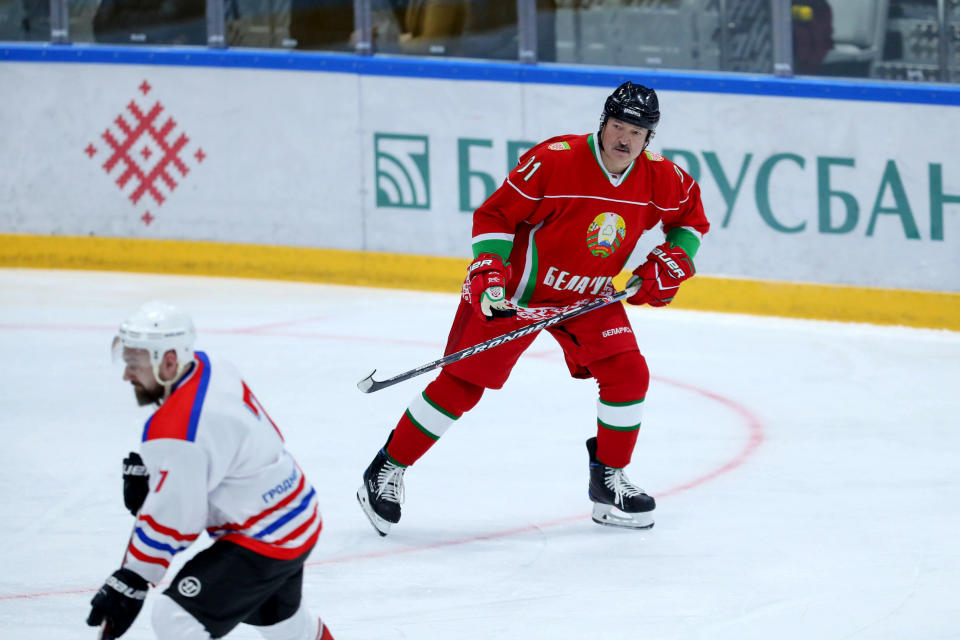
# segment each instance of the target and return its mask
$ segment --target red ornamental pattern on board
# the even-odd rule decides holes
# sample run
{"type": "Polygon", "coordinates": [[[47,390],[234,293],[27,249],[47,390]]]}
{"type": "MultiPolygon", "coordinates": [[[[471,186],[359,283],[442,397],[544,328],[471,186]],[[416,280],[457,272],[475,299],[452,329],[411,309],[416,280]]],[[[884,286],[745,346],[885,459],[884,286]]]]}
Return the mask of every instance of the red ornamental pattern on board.
{"type": "MultiPolygon", "coordinates": [[[[126,194],[133,205],[153,203],[157,208],[163,204],[190,172],[189,161],[198,166],[207,158],[206,152],[198,146],[191,152],[189,148],[190,139],[184,131],[177,131],[178,125],[174,118],[164,113],[165,107],[159,100],[138,102],[136,98],[127,103],[126,108],[100,136],[104,146],[98,147],[92,141],[83,149],[90,159],[103,160],[102,167],[107,175],[113,176],[118,188],[126,194]]],[[[158,218],[147,210],[139,218],[147,227],[158,218]]],[[[137,87],[145,99],[153,87],[145,80],[137,87]]]]}

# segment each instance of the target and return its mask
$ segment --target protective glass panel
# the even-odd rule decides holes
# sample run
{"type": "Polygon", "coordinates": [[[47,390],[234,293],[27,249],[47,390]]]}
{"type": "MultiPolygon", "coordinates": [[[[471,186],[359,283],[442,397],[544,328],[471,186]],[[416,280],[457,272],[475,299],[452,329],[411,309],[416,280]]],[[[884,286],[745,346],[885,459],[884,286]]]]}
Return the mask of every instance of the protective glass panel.
{"type": "Polygon", "coordinates": [[[918,82],[958,82],[960,70],[960,0],[792,0],[794,68],[796,74],[918,82]],[[945,5],[946,27],[941,27],[941,3],[945,5]],[[946,46],[947,59],[943,58],[942,44],[946,46]]]}
{"type": "Polygon", "coordinates": [[[0,0],[0,41],[50,41],[50,7],[49,0],[0,0]]]}
{"type": "Polygon", "coordinates": [[[825,75],[916,81],[935,80],[939,77],[939,24],[937,0],[831,0],[834,48],[828,53],[823,69],[825,75]],[[873,39],[868,37],[872,31],[873,39]]]}
{"type": "Polygon", "coordinates": [[[947,0],[947,24],[944,36],[948,38],[948,48],[947,65],[948,69],[946,81],[954,83],[960,83],[960,0],[947,0]]]}
{"type": "Polygon", "coordinates": [[[939,61],[940,57],[940,27],[937,0],[914,0],[907,2],[891,2],[889,8],[884,53],[872,76],[885,79],[916,81],[937,81],[940,77],[939,61]]]}
{"type": "Polygon", "coordinates": [[[100,0],[68,0],[69,39],[73,42],[84,43],[95,42],[94,29],[94,21],[100,4],[100,0]]]}
{"type": "Polygon", "coordinates": [[[354,51],[354,0],[226,0],[226,41],[228,46],[300,49],[305,50],[354,51]]]}
{"type": "Polygon", "coordinates": [[[518,53],[517,0],[372,0],[372,19],[375,52],[492,59],[516,60],[518,53]]]}
{"type": "Polygon", "coordinates": [[[558,0],[546,3],[538,1],[538,38],[541,44],[539,60],[567,63],[695,70],[718,70],[763,73],[771,72],[773,67],[772,20],[769,0],[558,0]],[[553,41],[544,46],[545,38],[553,41]]]}
{"type": "Polygon", "coordinates": [[[84,0],[70,0],[69,8],[70,39],[75,42],[89,42],[131,45],[206,45],[206,0],[84,0]]]}

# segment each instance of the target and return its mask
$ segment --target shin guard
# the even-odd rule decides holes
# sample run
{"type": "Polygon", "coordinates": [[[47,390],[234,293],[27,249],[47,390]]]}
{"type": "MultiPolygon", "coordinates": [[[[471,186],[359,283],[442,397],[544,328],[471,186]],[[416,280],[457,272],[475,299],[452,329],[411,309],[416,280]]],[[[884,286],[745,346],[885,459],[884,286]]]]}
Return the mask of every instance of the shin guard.
{"type": "Polygon", "coordinates": [[[592,363],[589,368],[599,385],[597,445],[597,459],[607,466],[621,469],[629,464],[641,425],[644,401],[649,384],[649,371],[644,358],[639,352],[627,352],[592,363]]]}
{"type": "Polygon", "coordinates": [[[457,378],[443,370],[437,378],[427,386],[423,393],[415,398],[397,424],[387,449],[388,456],[395,462],[404,466],[411,465],[429,450],[456,420],[478,403],[483,393],[484,388],[457,378]]]}

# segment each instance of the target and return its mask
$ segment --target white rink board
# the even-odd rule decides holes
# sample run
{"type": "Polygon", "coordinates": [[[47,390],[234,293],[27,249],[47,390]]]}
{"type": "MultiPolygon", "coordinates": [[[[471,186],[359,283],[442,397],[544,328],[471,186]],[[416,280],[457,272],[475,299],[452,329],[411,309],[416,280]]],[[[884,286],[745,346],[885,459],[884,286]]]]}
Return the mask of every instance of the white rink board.
{"type": "MultiPolygon", "coordinates": [[[[345,132],[357,132],[356,76],[343,74],[265,73],[242,69],[115,65],[4,64],[0,66],[0,87],[16,87],[23,100],[0,100],[0,118],[6,143],[0,147],[0,164],[6,168],[0,181],[0,230],[20,233],[187,239],[357,249],[363,243],[356,203],[360,189],[360,150],[356,144],[343,144],[345,132]],[[108,146],[101,137],[119,115],[134,123],[127,106],[133,100],[145,111],[159,102],[163,109],[158,126],[172,116],[177,126],[170,140],[182,132],[189,138],[183,158],[189,172],[185,178],[174,169],[169,172],[178,184],[172,191],[157,180],[163,204],[145,194],[136,205],[129,200],[130,188],[120,190],[115,182],[122,172],[119,168],[107,175],[102,166],[109,157],[108,146]],[[157,219],[147,227],[140,218],[147,210],[157,219]],[[93,159],[83,152],[90,143],[99,149],[93,159]],[[330,95],[353,96],[354,100],[329,100],[330,95]],[[145,97],[139,87],[145,80],[151,87],[145,97]],[[198,148],[206,155],[201,163],[193,155],[198,148]]],[[[132,153],[140,162],[141,144],[135,144],[132,153]]],[[[152,157],[158,153],[157,145],[150,143],[152,157]]]]}
{"type": "MultiPolygon", "coordinates": [[[[608,88],[311,72],[165,66],[21,63],[0,63],[0,92],[19,98],[0,102],[0,167],[0,232],[210,240],[468,257],[471,210],[509,169],[508,144],[594,130],[608,88]],[[190,139],[182,156],[189,172],[172,191],[159,181],[162,205],[146,194],[135,204],[129,199],[135,179],[123,190],[115,184],[122,171],[104,172],[109,149],[101,136],[132,99],[146,109],[159,101],[190,139]],[[92,142],[98,150],[92,159],[83,151],[92,142]],[[152,87],[145,96],[138,88],[145,81],[152,87]]],[[[662,122],[651,149],[664,152],[699,177],[712,229],[697,259],[698,272],[710,275],[958,292],[960,283],[960,108],[947,106],[660,91],[662,122]]]]}

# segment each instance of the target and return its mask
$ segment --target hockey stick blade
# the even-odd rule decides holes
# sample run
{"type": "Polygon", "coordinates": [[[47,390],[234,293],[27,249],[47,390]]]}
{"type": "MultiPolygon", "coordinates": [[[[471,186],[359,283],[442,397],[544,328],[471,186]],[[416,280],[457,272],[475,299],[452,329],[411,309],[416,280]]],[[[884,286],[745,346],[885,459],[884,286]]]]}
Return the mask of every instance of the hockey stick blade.
{"type": "Polygon", "coordinates": [[[597,298],[585,304],[538,321],[449,355],[393,377],[381,381],[373,379],[376,369],[357,383],[358,389],[365,393],[371,393],[463,359],[521,337],[526,336],[591,311],[628,298],[636,292],[636,288],[631,287],[608,296],[597,298]]]}
{"type": "Polygon", "coordinates": [[[376,372],[376,368],[364,378],[357,383],[357,387],[364,393],[369,393],[382,387],[373,388],[380,384],[377,381],[373,380],[373,376],[376,372]]]}

